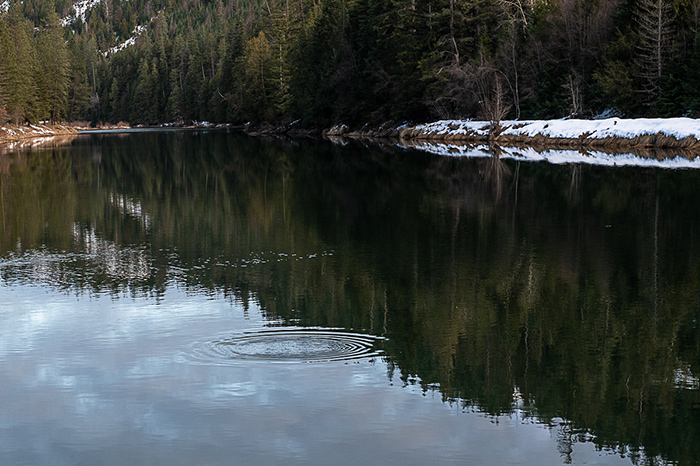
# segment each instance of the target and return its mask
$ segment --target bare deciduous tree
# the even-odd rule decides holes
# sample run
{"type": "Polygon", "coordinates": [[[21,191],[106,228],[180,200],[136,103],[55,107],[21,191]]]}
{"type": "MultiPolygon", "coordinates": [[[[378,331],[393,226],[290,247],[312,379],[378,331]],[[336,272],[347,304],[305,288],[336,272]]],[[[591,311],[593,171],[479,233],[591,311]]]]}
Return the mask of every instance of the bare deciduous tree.
{"type": "Polygon", "coordinates": [[[450,18],[450,38],[452,45],[454,49],[454,57],[455,63],[458,67],[460,64],[460,56],[455,36],[455,29],[454,25],[455,19],[454,4],[455,0],[449,0],[450,18]]]}
{"type": "Polygon", "coordinates": [[[501,9],[509,18],[514,23],[520,23],[524,31],[527,28],[529,15],[533,11],[535,4],[535,0],[498,0],[497,2],[501,9]]]}
{"type": "Polygon", "coordinates": [[[513,89],[507,78],[501,71],[487,63],[479,64],[466,63],[460,66],[454,66],[450,68],[450,84],[448,88],[448,95],[457,108],[467,109],[470,113],[474,112],[478,113],[480,117],[493,123],[499,123],[507,114],[511,108],[504,84],[504,79],[513,94],[513,89]]]}
{"type": "Polygon", "coordinates": [[[531,13],[533,12],[535,4],[535,0],[498,0],[497,3],[501,10],[501,16],[504,20],[503,24],[507,29],[507,33],[503,48],[503,54],[508,65],[509,71],[511,75],[513,86],[513,102],[515,109],[515,115],[516,119],[520,118],[520,66],[518,58],[519,54],[518,48],[520,34],[518,29],[522,28],[522,34],[526,31],[531,13]]]}
{"type": "Polygon", "coordinates": [[[571,101],[569,109],[569,114],[572,116],[577,116],[582,112],[583,106],[583,93],[582,86],[583,80],[580,75],[573,73],[568,76],[567,83],[563,86],[569,94],[571,101]]]}
{"type": "Polygon", "coordinates": [[[650,104],[654,102],[658,94],[660,79],[662,75],[672,31],[673,13],[672,5],[664,0],[641,0],[635,17],[639,39],[638,50],[639,54],[637,62],[644,85],[643,91],[646,96],[645,103],[650,104]]]}

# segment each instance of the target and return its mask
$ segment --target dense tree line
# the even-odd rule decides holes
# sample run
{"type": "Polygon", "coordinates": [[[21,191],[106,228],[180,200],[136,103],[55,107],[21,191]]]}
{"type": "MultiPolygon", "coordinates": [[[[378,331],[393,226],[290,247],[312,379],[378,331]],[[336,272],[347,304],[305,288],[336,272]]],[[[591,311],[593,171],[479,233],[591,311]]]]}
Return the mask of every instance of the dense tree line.
{"type": "Polygon", "coordinates": [[[696,116],[700,111],[700,0],[182,0],[101,0],[80,16],[68,0],[15,0],[0,17],[0,117],[3,121],[82,120],[154,124],[171,121],[187,121],[288,123],[298,119],[312,125],[379,123],[389,120],[422,120],[451,117],[502,118],[549,118],[576,115],[586,117],[610,110],[625,116],[696,116]]]}

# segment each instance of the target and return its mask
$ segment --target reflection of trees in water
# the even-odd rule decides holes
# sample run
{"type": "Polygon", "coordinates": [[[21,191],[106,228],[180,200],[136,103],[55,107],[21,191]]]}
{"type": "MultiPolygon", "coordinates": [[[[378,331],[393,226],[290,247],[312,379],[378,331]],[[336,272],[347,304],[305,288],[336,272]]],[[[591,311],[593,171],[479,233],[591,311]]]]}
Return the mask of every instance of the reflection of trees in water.
{"type": "Polygon", "coordinates": [[[399,368],[404,380],[421,380],[427,389],[435,386],[446,399],[475,404],[494,415],[512,411],[515,386],[524,406],[545,419],[564,418],[571,421],[562,434],[563,456],[584,428],[593,430],[599,443],[636,452],[641,445],[650,459],[659,455],[687,463],[698,455],[700,397],[694,384],[700,371],[700,330],[698,326],[698,268],[693,255],[698,243],[698,219],[686,199],[698,198],[700,176],[694,173],[529,164],[493,159],[464,160],[418,155],[410,152],[386,153],[312,144],[293,146],[227,135],[135,135],[127,139],[102,138],[100,158],[92,158],[93,143],[76,144],[75,152],[44,153],[25,160],[0,177],[3,209],[2,251],[36,248],[46,245],[55,251],[74,249],[75,225],[98,244],[114,246],[110,261],[136,250],[150,273],[127,280],[118,272],[85,279],[85,287],[129,287],[137,292],[162,291],[173,280],[197,289],[223,293],[245,303],[255,298],[271,317],[303,325],[345,327],[388,336],[389,366],[399,368]]]}
{"type": "Polygon", "coordinates": [[[486,159],[485,160],[483,176],[486,183],[492,187],[494,194],[493,199],[496,203],[500,200],[506,179],[510,179],[512,173],[508,166],[499,156],[499,149],[495,147],[492,151],[492,156],[486,159]]]}
{"type": "Polygon", "coordinates": [[[80,294],[83,290],[106,291],[117,293],[126,286],[147,294],[150,292],[153,272],[149,253],[142,247],[129,247],[98,237],[93,229],[75,223],[74,228],[74,243],[71,252],[59,252],[42,247],[27,249],[19,245],[20,250],[7,259],[0,270],[3,280],[8,283],[19,282],[36,282],[64,290],[73,290],[80,294]]]}
{"type": "Polygon", "coordinates": [[[6,171],[6,164],[11,163],[13,158],[15,158],[23,152],[33,150],[58,148],[69,144],[78,136],[75,134],[69,134],[67,135],[40,137],[21,139],[14,141],[0,143],[0,171],[6,171]]]}

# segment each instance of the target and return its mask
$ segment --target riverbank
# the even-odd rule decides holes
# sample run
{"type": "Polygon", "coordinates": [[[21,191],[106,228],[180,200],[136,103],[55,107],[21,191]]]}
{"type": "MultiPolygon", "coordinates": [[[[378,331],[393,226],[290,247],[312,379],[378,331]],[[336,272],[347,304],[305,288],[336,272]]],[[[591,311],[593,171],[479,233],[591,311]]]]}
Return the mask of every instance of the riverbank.
{"type": "MultiPolygon", "coordinates": [[[[70,143],[78,134],[78,130],[70,125],[47,125],[43,124],[35,125],[26,125],[20,126],[7,124],[0,126],[0,156],[11,152],[40,147],[56,147],[70,143]]],[[[0,171],[6,169],[5,160],[0,160],[0,171]]]]}
{"type": "Polygon", "coordinates": [[[391,123],[372,129],[350,130],[346,125],[339,125],[324,131],[323,135],[327,137],[366,138],[395,138],[401,141],[432,141],[441,143],[464,144],[495,144],[501,146],[524,146],[548,149],[565,148],[569,149],[604,148],[617,150],[635,148],[666,148],[681,149],[700,152],[700,120],[688,118],[646,119],[631,119],[610,118],[598,120],[584,120],[578,119],[552,120],[501,121],[497,122],[462,120],[443,120],[425,124],[396,126],[391,123]]]}
{"type": "Polygon", "coordinates": [[[69,125],[61,124],[51,125],[47,124],[27,125],[13,125],[5,124],[0,127],[0,143],[10,143],[24,140],[58,136],[76,135],[79,130],[69,125]]]}
{"type": "MultiPolygon", "coordinates": [[[[277,126],[214,124],[207,122],[195,122],[189,125],[178,123],[167,123],[149,128],[208,129],[238,130],[254,136],[322,137],[336,141],[340,138],[356,139],[387,140],[406,147],[412,147],[436,153],[450,153],[459,152],[467,146],[482,145],[504,148],[520,148],[538,152],[556,149],[612,153],[629,152],[638,156],[660,158],[656,151],[667,153],[670,149],[678,153],[673,155],[695,160],[700,154],[700,119],[682,118],[652,119],[631,119],[609,118],[597,120],[568,119],[562,120],[506,120],[498,122],[463,120],[444,120],[416,125],[388,122],[381,126],[372,128],[368,126],[358,129],[351,129],[344,125],[339,125],[323,130],[305,127],[298,122],[277,126]]],[[[121,123],[91,127],[79,124],[0,126],[0,143],[17,143],[22,140],[24,145],[34,140],[58,136],[74,136],[79,133],[98,130],[123,131],[140,128],[121,123]]]]}

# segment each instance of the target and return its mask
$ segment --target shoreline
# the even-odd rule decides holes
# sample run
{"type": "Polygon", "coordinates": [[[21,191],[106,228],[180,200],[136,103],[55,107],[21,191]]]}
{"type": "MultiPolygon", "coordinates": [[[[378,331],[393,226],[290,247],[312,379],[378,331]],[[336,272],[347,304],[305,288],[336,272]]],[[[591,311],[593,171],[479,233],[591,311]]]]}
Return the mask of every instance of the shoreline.
{"type": "Polygon", "coordinates": [[[630,119],[611,118],[599,120],[526,120],[520,121],[506,120],[498,122],[463,120],[442,120],[426,124],[394,126],[391,122],[374,129],[350,130],[346,125],[337,125],[322,132],[325,138],[338,137],[353,139],[397,139],[402,142],[418,142],[423,141],[450,144],[491,144],[503,147],[530,147],[544,150],[555,149],[589,149],[615,151],[641,149],[680,149],[700,155],[700,120],[687,118],[641,119],[630,119]]]}
{"type": "Polygon", "coordinates": [[[50,125],[43,124],[35,125],[25,125],[19,126],[18,125],[0,125],[0,156],[4,156],[9,153],[20,151],[32,148],[45,147],[57,147],[70,143],[74,138],[78,136],[78,129],[66,124],[50,125]]]}
{"type": "Polygon", "coordinates": [[[71,139],[79,135],[94,132],[127,132],[143,130],[223,130],[240,132],[257,137],[321,138],[331,142],[343,144],[350,140],[369,141],[446,156],[500,156],[525,160],[561,160],[590,162],[598,160],[603,164],[615,164],[614,158],[622,157],[628,164],[630,156],[640,160],[673,161],[676,165],[682,158],[682,165],[700,169],[700,119],[680,118],[648,119],[631,119],[610,118],[598,120],[532,120],[495,122],[464,120],[446,120],[414,125],[388,122],[374,129],[366,125],[358,130],[352,130],[345,125],[338,125],[324,130],[304,127],[296,122],[287,125],[269,126],[214,124],[207,122],[194,122],[188,125],[168,123],[154,126],[131,126],[123,122],[116,124],[102,124],[94,128],[80,123],[49,125],[0,126],[0,149],[11,149],[51,144],[58,137],[71,139]],[[562,158],[563,151],[571,155],[562,158]]]}
{"type": "Polygon", "coordinates": [[[51,125],[47,124],[25,125],[13,125],[5,124],[0,127],[0,144],[5,143],[12,143],[30,139],[35,139],[49,137],[74,135],[78,135],[78,129],[68,124],[59,124],[51,125]]]}

